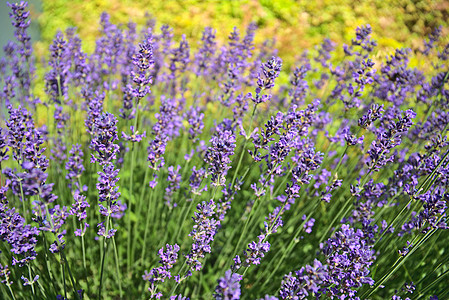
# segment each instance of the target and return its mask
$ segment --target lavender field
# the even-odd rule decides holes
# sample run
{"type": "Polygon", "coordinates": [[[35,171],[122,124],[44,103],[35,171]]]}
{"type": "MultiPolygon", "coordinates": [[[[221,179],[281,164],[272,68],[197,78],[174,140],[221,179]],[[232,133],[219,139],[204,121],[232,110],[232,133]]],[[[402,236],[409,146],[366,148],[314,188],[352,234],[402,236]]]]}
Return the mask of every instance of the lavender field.
{"type": "Polygon", "coordinates": [[[433,28],[416,47],[400,48],[380,57],[375,33],[382,36],[382,30],[366,23],[352,29],[352,38],[340,44],[327,37],[311,49],[296,49],[294,65],[286,64],[276,48],[276,36],[266,36],[263,43],[255,43],[258,24],[236,25],[230,34],[205,26],[201,39],[177,38],[173,28],[148,15],[146,25],[115,23],[106,11],[100,16],[94,50],[87,52],[76,28],[66,26],[58,31],[45,54],[35,53],[29,33],[31,18],[27,2],[8,3],[15,39],[3,46],[3,56],[0,60],[0,299],[228,299],[449,299],[449,239],[447,217],[449,174],[449,39],[443,26],[433,28]]]}

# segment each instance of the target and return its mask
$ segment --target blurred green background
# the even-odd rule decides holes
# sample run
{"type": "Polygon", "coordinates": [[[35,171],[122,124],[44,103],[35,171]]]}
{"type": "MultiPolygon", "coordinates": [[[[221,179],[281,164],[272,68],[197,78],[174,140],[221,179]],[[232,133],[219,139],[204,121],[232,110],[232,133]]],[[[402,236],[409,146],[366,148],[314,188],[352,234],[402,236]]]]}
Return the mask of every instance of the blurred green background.
{"type": "MultiPolygon", "coordinates": [[[[98,31],[100,14],[104,11],[110,13],[112,22],[123,23],[133,21],[140,25],[145,23],[145,12],[151,13],[157,21],[156,28],[165,23],[174,28],[175,39],[186,33],[190,41],[198,41],[205,26],[216,28],[218,41],[224,41],[235,25],[243,32],[247,24],[254,20],[259,26],[256,36],[256,43],[275,37],[279,56],[289,65],[303,50],[320,43],[324,37],[329,37],[340,46],[344,42],[349,42],[353,36],[356,26],[368,23],[373,27],[373,37],[378,40],[379,46],[376,55],[383,58],[397,47],[406,47],[419,48],[423,39],[435,26],[444,25],[443,35],[447,34],[447,25],[449,18],[449,0],[383,1],[328,0],[308,1],[280,0],[205,1],[197,0],[144,0],[140,1],[122,0],[43,0],[41,6],[41,12],[37,20],[40,26],[41,38],[36,45],[37,54],[44,54],[57,30],[75,26],[84,42],[84,50],[90,53],[94,47],[94,41],[98,31]]],[[[196,42],[191,42],[191,48],[196,48],[196,42]]]]}

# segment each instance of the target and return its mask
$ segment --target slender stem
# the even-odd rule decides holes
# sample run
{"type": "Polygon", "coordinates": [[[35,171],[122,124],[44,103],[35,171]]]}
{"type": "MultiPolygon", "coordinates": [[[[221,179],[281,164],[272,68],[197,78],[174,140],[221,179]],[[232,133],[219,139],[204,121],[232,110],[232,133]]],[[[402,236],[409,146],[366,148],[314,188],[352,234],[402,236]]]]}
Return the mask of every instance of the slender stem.
{"type": "Polygon", "coordinates": [[[86,272],[86,261],[85,248],[84,235],[83,226],[84,225],[80,224],[82,234],[81,236],[82,250],[83,262],[83,266],[86,272]]]}
{"type": "Polygon", "coordinates": [[[13,292],[11,288],[11,285],[9,284],[7,284],[9,291],[13,299],[13,300],[17,300],[16,299],[13,292]]]}
{"type": "MultiPolygon", "coordinates": [[[[32,275],[31,268],[30,264],[29,263],[27,264],[30,280],[31,281],[33,281],[34,280],[32,275]]],[[[36,299],[36,296],[34,286],[34,281],[31,285],[30,283],[33,295],[33,299],[36,299]]]]}
{"type": "Polygon", "coordinates": [[[45,290],[41,284],[39,280],[37,280],[37,282],[39,289],[44,297],[48,299],[48,297],[45,291],[45,290]]]}
{"type": "Polygon", "coordinates": [[[22,183],[23,182],[19,181],[20,190],[21,192],[22,206],[24,211],[23,214],[24,212],[24,217],[27,222],[28,219],[28,212],[26,208],[25,200],[24,195],[22,184],[22,183]]]}
{"type": "Polygon", "coordinates": [[[169,297],[171,297],[176,290],[180,283],[186,278],[185,275],[187,274],[187,270],[184,272],[183,272],[187,262],[187,259],[185,259],[183,263],[183,264],[180,269],[179,274],[183,274],[184,273],[183,277],[180,278],[172,288],[170,292],[169,297]]]}
{"type": "Polygon", "coordinates": [[[445,271],[440,275],[431,283],[427,286],[421,291],[420,290],[419,296],[417,293],[413,299],[415,299],[418,297],[422,297],[421,296],[426,294],[432,287],[440,282],[445,276],[449,274],[449,269],[445,271]]]}
{"type": "Polygon", "coordinates": [[[65,264],[61,263],[61,269],[63,277],[63,281],[64,295],[67,300],[67,290],[66,285],[65,270],[64,265],[65,264]]]}
{"type": "MultiPolygon", "coordinates": [[[[243,230],[235,247],[231,259],[236,256],[237,252],[239,248],[243,238],[246,234],[247,229],[251,219],[254,214],[255,208],[261,198],[261,196],[257,197],[252,207],[246,220],[244,225],[243,230]]],[[[277,162],[267,176],[267,180],[264,184],[264,187],[269,181],[269,179],[277,168],[278,167],[278,163],[277,162]]]]}
{"type": "MultiPolygon", "coordinates": [[[[131,171],[130,180],[129,201],[128,205],[129,203],[127,218],[127,230],[128,234],[127,243],[127,251],[128,255],[127,264],[127,270],[129,274],[132,258],[131,252],[131,217],[133,197],[134,195],[133,184],[134,166],[136,153],[135,149],[137,144],[133,142],[132,146],[131,155],[131,171]]],[[[134,132],[137,133],[137,126],[139,109],[136,106],[136,113],[134,121],[134,132]]]]}
{"type": "MultiPolygon", "coordinates": [[[[280,210],[276,216],[274,220],[269,228],[267,233],[265,234],[263,240],[259,243],[263,244],[273,232],[272,231],[275,226],[277,221],[283,213],[285,207],[288,202],[287,199],[282,206],[280,210]]],[[[243,273],[242,272],[242,277],[244,277],[248,270],[251,265],[247,265],[249,266],[246,266],[243,273]]],[[[232,273],[234,273],[233,271],[232,273]]]]}
{"type": "MultiPolygon", "coordinates": [[[[310,214],[308,213],[306,218],[298,228],[294,236],[290,241],[289,245],[285,248],[285,247],[282,249],[282,255],[280,259],[281,260],[276,263],[275,269],[271,272],[269,276],[260,276],[258,280],[256,281],[258,282],[264,278],[266,279],[263,284],[264,287],[270,280],[281,265],[285,258],[290,255],[290,254],[293,249],[296,241],[303,230],[306,223],[312,216],[320,202],[320,198],[318,198],[313,208],[312,209],[310,214]]],[[[273,261],[276,261],[276,258],[281,252],[278,252],[273,259],[273,261]]],[[[256,284],[253,285],[256,286],[256,284]]]]}
{"type": "MultiPolygon", "coordinates": [[[[231,184],[231,186],[234,186],[236,179],[238,175],[238,172],[240,168],[243,158],[244,155],[246,151],[246,146],[250,137],[252,136],[249,136],[249,138],[245,138],[245,139],[241,153],[239,159],[231,184]]],[[[257,106],[257,104],[255,104],[253,109],[250,121],[250,125],[248,133],[249,134],[251,135],[251,132],[253,124],[253,120],[257,106]]]]}
{"type": "MultiPolygon", "coordinates": [[[[145,171],[144,180],[141,187],[141,191],[138,203],[138,205],[136,213],[137,218],[140,218],[143,205],[143,201],[144,193],[147,187],[147,184],[149,172],[150,167],[146,167],[145,171]]],[[[134,261],[134,256],[137,240],[138,235],[139,237],[138,230],[138,226],[134,226],[133,235],[133,245],[135,245],[131,250],[131,261],[134,261]]]]}
{"type": "Polygon", "coordinates": [[[148,206],[146,217],[146,222],[144,234],[144,238],[142,246],[142,252],[140,260],[141,265],[142,264],[144,260],[146,249],[146,243],[149,225],[150,219],[153,219],[149,217],[152,206],[153,198],[155,193],[153,188],[151,191],[151,193],[150,200],[148,206]]]}
{"type": "MultiPolygon", "coordinates": [[[[113,244],[115,261],[116,269],[117,282],[119,287],[120,296],[121,300],[123,297],[123,293],[121,283],[121,278],[119,268],[119,261],[117,249],[114,235],[112,238],[112,240],[113,244]]],[[[112,228],[112,223],[111,226],[112,228]]]]}
{"type": "Polygon", "coordinates": [[[412,196],[410,196],[410,199],[407,204],[403,207],[399,213],[395,215],[394,219],[390,222],[390,224],[387,229],[383,232],[379,239],[378,239],[374,245],[376,245],[393,226],[396,226],[396,221],[403,213],[406,209],[416,197],[419,192],[420,194],[422,190],[425,194],[430,187],[430,186],[423,190],[423,187],[426,185],[436,172],[443,163],[448,156],[449,155],[449,151],[447,151],[443,158],[442,158],[438,164],[434,169],[431,174],[429,174],[426,178],[420,185],[412,196]]]}
{"type": "Polygon", "coordinates": [[[64,265],[67,266],[67,270],[69,274],[70,279],[72,284],[73,289],[77,299],[80,300],[77,292],[75,286],[76,286],[75,283],[70,267],[66,258],[65,254],[61,249],[61,251],[60,253],[64,261],[64,265]]]}
{"type": "MultiPolygon", "coordinates": [[[[104,264],[106,255],[107,247],[107,240],[106,236],[103,236],[103,252],[101,261],[100,276],[99,296],[98,298],[99,300],[101,299],[102,287],[103,282],[104,264]]],[[[106,228],[105,235],[107,235],[109,230],[109,223],[110,215],[108,214],[106,222],[106,228]]]]}
{"type": "Polygon", "coordinates": [[[178,225],[178,229],[176,234],[175,237],[174,241],[175,243],[178,239],[183,227],[185,221],[187,217],[188,216],[191,209],[196,198],[196,196],[195,194],[192,200],[191,200],[187,209],[183,214],[180,222],[178,225]]]}
{"type": "Polygon", "coordinates": [[[52,282],[55,293],[57,289],[56,289],[54,277],[53,276],[51,267],[49,259],[48,251],[48,247],[46,238],[45,234],[43,234],[43,238],[45,251],[45,256],[47,271],[51,282],[52,282]]]}
{"type": "MultiPolygon", "coordinates": [[[[409,252],[404,256],[399,257],[389,270],[385,274],[381,279],[377,281],[371,291],[367,291],[361,298],[367,298],[371,296],[385,281],[389,279],[406,260],[422,245],[439,229],[435,228],[430,230],[417,242],[413,248],[411,248],[409,252]]],[[[442,214],[439,219],[437,223],[441,221],[441,220],[446,214],[442,214]]],[[[417,235],[411,244],[414,244],[418,237],[417,235]]]]}

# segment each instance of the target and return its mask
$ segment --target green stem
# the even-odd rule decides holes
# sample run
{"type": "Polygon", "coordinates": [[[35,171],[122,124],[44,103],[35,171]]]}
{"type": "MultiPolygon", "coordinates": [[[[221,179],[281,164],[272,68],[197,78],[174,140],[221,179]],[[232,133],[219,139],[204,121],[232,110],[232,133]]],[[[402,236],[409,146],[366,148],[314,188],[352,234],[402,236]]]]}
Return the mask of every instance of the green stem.
{"type": "Polygon", "coordinates": [[[145,257],[146,248],[146,243],[149,225],[150,219],[153,219],[149,217],[151,211],[153,199],[154,193],[155,195],[154,189],[151,190],[150,200],[148,206],[146,217],[146,222],[144,234],[144,238],[142,246],[142,252],[140,260],[140,262],[142,265],[145,257]]]}
{"type": "MultiPolygon", "coordinates": [[[[75,283],[73,279],[70,267],[66,259],[63,248],[59,251],[62,263],[62,264],[67,265],[68,270],[72,284],[72,287],[75,293],[77,299],[80,300],[79,297],[78,292],[77,294],[75,283]]],[[[54,225],[47,205],[45,205],[46,214],[47,218],[50,222],[51,232],[55,232],[54,225]]],[[[66,290],[64,267],[63,268],[63,269],[64,290],[66,290]]],[[[61,246],[57,237],[55,241],[56,242],[58,249],[61,246]]]]}
{"type": "MultiPolygon", "coordinates": [[[[128,273],[129,273],[131,265],[132,257],[131,252],[132,254],[131,239],[131,218],[133,193],[134,192],[133,187],[133,183],[134,167],[136,152],[135,150],[136,146],[134,142],[133,142],[132,146],[131,155],[131,171],[130,180],[129,201],[128,205],[129,203],[127,218],[127,230],[128,234],[127,241],[127,254],[128,252],[127,269],[128,273]]],[[[139,111],[137,106],[136,109],[136,113],[134,121],[134,132],[137,133],[137,129],[138,115],[139,111]]]]}
{"type": "Polygon", "coordinates": [[[87,271],[86,264],[85,246],[84,237],[84,235],[83,226],[84,225],[80,224],[80,228],[82,233],[81,237],[82,249],[83,262],[83,266],[85,270],[86,271],[87,271]]]}
{"type": "Polygon", "coordinates": [[[418,193],[421,193],[421,191],[427,192],[427,190],[431,187],[429,186],[423,190],[423,188],[430,180],[449,155],[449,151],[447,151],[443,158],[440,161],[431,174],[429,174],[426,178],[420,185],[412,196],[410,196],[410,200],[407,203],[401,210],[398,215],[397,213],[394,218],[390,223],[390,224],[375,243],[374,246],[380,241],[389,230],[392,226],[396,226],[396,221],[403,213],[406,209],[416,197],[418,193]]]}
{"type": "MultiPolygon", "coordinates": [[[[255,206],[260,202],[261,196],[257,197],[253,205],[245,222],[242,232],[234,249],[231,259],[235,257],[242,241],[244,236],[246,235],[248,226],[255,211],[259,207],[255,206]]],[[[272,170],[267,176],[267,180],[265,184],[264,185],[269,182],[269,179],[277,168],[278,164],[276,163],[272,170]]]]}
{"type": "Polygon", "coordinates": [[[53,286],[55,293],[57,289],[55,285],[55,281],[53,276],[51,267],[49,259],[48,250],[48,246],[45,234],[43,234],[43,238],[45,251],[45,256],[47,271],[51,282],[53,286]]]}
{"type": "MultiPolygon", "coordinates": [[[[279,262],[275,264],[275,269],[271,272],[269,276],[260,276],[260,278],[256,281],[259,282],[264,278],[266,278],[266,279],[263,284],[263,288],[266,285],[275,274],[279,267],[282,266],[282,262],[284,261],[286,257],[290,255],[296,243],[295,241],[299,238],[299,236],[303,230],[306,223],[312,216],[320,202],[321,202],[319,197],[309,214],[308,212],[307,214],[307,218],[301,223],[292,239],[290,240],[289,245],[285,248],[282,249],[282,256],[281,257],[279,262]]],[[[277,252],[275,256],[272,261],[276,261],[277,256],[281,252],[277,252]]]]}
{"type": "Polygon", "coordinates": [[[196,196],[195,194],[193,198],[190,202],[186,211],[184,213],[183,211],[182,217],[179,224],[178,223],[178,228],[177,232],[175,236],[174,242],[176,242],[178,239],[183,227],[185,221],[190,212],[194,202],[196,198],[196,196]]]}
{"type": "MultiPolygon", "coordinates": [[[[27,264],[29,275],[30,281],[33,281],[33,275],[32,277],[31,267],[29,263],[27,264]]],[[[36,299],[36,296],[34,286],[34,281],[31,285],[30,283],[33,295],[33,299],[36,299]]]]}
{"type": "Polygon", "coordinates": [[[170,298],[176,290],[180,283],[186,278],[187,270],[184,272],[184,269],[186,265],[187,261],[187,259],[185,259],[183,263],[183,264],[180,269],[179,274],[184,274],[175,284],[172,288],[170,292],[169,297],[170,298]]]}
{"type": "MultiPolygon", "coordinates": [[[[140,218],[142,210],[144,193],[147,187],[148,176],[150,167],[146,167],[145,171],[144,180],[141,187],[141,191],[138,203],[138,207],[136,213],[137,218],[140,218]]],[[[133,235],[133,245],[135,245],[131,250],[131,261],[134,261],[135,254],[135,250],[137,243],[137,237],[139,236],[138,231],[138,226],[134,226],[133,235]]]]}
{"type": "MultiPolygon", "coordinates": [[[[103,236],[103,250],[101,262],[100,273],[100,282],[98,296],[99,294],[98,299],[101,300],[102,286],[103,282],[104,264],[106,255],[107,245],[107,240],[106,236],[103,236]]],[[[110,217],[109,214],[108,214],[106,222],[106,229],[104,234],[107,235],[108,235],[109,227],[109,221],[110,217]]]]}
{"type": "Polygon", "coordinates": [[[7,284],[8,288],[13,300],[17,300],[16,299],[13,292],[11,288],[11,285],[9,284],[7,284]]]}
{"type": "MultiPolygon", "coordinates": [[[[119,268],[119,261],[117,249],[115,239],[115,238],[113,235],[112,239],[114,251],[115,262],[116,268],[116,272],[117,282],[119,287],[120,299],[124,298],[123,297],[123,293],[121,283],[121,278],[119,268]]],[[[112,228],[112,223],[111,226],[112,228]]]]}
{"type": "Polygon", "coordinates": [[[72,284],[73,289],[77,299],[80,300],[80,299],[75,287],[76,286],[75,283],[70,267],[66,258],[65,254],[61,249],[61,252],[60,252],[62,256],[64,261],[64,265],[68,266],[67,267],[67,270],[69,274],[70,279],[72,284]]]}
{"type": "MultiPolygon", "coordinates": [[[[246,151],[246,146],[249,140],[249,139],[252,136],[248,136],[250,137],[245,139],[242,150],[240,154],[239,160],[231,183],[231,186],[234,186],[236,180],[238,175],[238,170],[239,172],[242,163],[243,157],[246,151]]],[[[250,121],[250,125],[248,133],[249,134],[251,135],[252,125],[253,127],[253,121],[255,113],[257,106],[257,104],[255,104],[253,109],[250,121]]]]}
{"type": "MultiPolygon", "coordinates": [[[[445,276],[449,274],[449,269],[445,271],[440,275],[434,281],[421,291],[419,296],[424,295],[435,285],[442,281],[445,276]]],[[[415,299],[417,298],[412,298],[415,299]]]]}
{"type": "MultiPolygon", "coordinates": [[[[384,282],[390,278],[407,259],[422,245],[438,230],[436,227],[435,229],[429,230],[415,245],[408,253],[404,256],[399,257],[390,269],[390,270],[386,272],[384,276],[382,276],[382,278],[376,282],[374,286],[371,290],[364,293],[361,298],[369,298],[384,282]]],[[[411,244],[413,245],[418,238],[418,236],[416,236],[414,240],[413,240],[411,244]]],[[[442,214],[439,219],[437,223],[444,217],[444,214],[442,214]]]]}

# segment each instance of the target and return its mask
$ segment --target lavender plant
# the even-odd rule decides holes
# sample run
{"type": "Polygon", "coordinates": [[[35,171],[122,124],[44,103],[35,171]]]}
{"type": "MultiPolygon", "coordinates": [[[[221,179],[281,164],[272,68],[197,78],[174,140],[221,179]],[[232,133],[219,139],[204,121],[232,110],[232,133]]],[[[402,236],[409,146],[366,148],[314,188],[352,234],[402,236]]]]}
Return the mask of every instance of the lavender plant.
{"type": "Polygon", "coordinates": [[[299,58],[293,66],[282,62],[271,39],[258,44],[256,23],[249,23],[242,35],[236,26],[224,42],[225,33],[206,26],[198,43],[165,24],[157,27],[151,18],[141,29],[136,23],[114,24],[108,13],[102,14],[93,53],[84,52],[83,41],[74,27],[57,33],[46,57],[35,57],[28,31],[31,20],[27,2],[9,4],[16,39],[3,47],[5,58],[1,60],[0,183],[0,289],[1,299],[343,299],[448,299],[447,279],[449,264],[447,211],[449,176],[449,81],[447,29],[434,28],[419,47],[396,49],[382,59],[374,35],[382,30],[368,25],[358,26],[348,45],[339,46],[328,38],[310,50],[292,54],[299,58]],[[37,91],[40,79],[45,83],[42,92],[37,91]]]}

